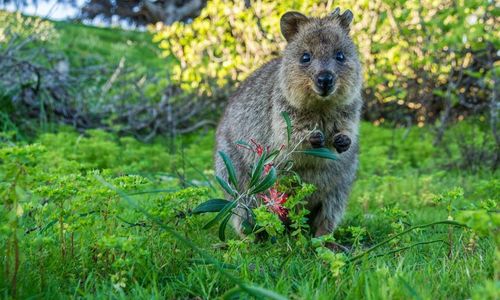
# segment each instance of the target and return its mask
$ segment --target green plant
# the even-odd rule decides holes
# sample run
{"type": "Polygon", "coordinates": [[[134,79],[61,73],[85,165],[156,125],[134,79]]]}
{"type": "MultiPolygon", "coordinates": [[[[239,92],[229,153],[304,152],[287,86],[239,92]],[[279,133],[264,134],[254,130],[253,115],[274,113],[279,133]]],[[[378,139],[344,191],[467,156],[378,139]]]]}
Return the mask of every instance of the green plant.
{"type": "Polygon", "coordinates": [[[288,142],[286,146],[282,145],[279,149],[272,149],[266,148],[255,141],[251,140],[252,145],[245,141],[237,141],[236,145],[255,154],[255,162],[251,169],[247,185],[242,190],[238,179],[231,159],[223,152],[219,152],[227,172],[227,180],[216,175],[216,180],[225,192],[231,197],[231,201],[223,199],[211,199],[198,206],[192,211],[197,214],[209,212],[219,212],[216,216],[203,227],[207,229],[220,222],[219,231],[219,237],[223,242],[225,238],[225,229],[232,215],[238,215],[237,210],[251,217],[243,220],[242,225],[246,234],[265,231],[272,236],[283,233],[284,229],[283,222],[292,221],[291,227],[296,230],[293,234],[297,234],[300,229],[305,227],[307,211],[302,208],[304,198],[313,191],[294,174],[298,185],[288,187],[289,191],[299,190],[292,202],[287,202],[288,197],[287,193],[278,191],[279,181],[284,180],[290,185],[293,181],[287,180],[286,175],[293,172],[291,168],[294,162],[290,160],[291,155],[296,152],[331,160],[337,159],[335,154],[326,148],[319,148],[301,151],[296,150],[298,146],[290,144],[290,135],[293,127],[287,112],[281,112],[287,126],[286,134],[288,142]],[[289,218],[289,211],[301,211],[294,214],[289,218]]]}
{"type": "MultiPolygon", "coordinates": [[[[199,141],[213,141],[213,131],[202,137],[191,135],[173,143],[185,154],[168,154],[170,141],[160,140],[147,144],[100,131],[82,134],[61,126],[57,132],[41,135],[32,143],[8,139],[0,139],[0,222],[1,274],[0,293],[13,296],[12,284],[18,250],[18,263],[15,288],[17,297],[41,296],[51,298],[79,296],[100,298],[121,297],[145,298],[220,297],[230,291],[236,293],[238,282],[253,287],[257,286],[291,298],[406,298],[416,295],[425,299],[444,295],[456,298],[483,298],[494,294],[496,254],[496,177],[489,172],[477,173],[439,168],[440,151],[420,144],[429,133],[427,128],[412,128],[406,139],[393,144],[390,138],[393,130],[364,123],[361,129],[361,173],[352,193],[346,217],[334,234],[317,240],[306,234],[306,210],[293,210],[315,189],[292,174],[280,175],[276,190],[288,195],[284,207],[292,224],[288,234],[280,234],[257,244],[248,239],[238,239],[229,229],[225,233],[226,243],[220,243],[216,226],[208,230],[201,229],[215,216],[206,213],[191,218],[192,208],[209,199],[221,198],[222,194],[210,188],[212,144],[199,141]],[[452,217],[461,223],[465,223],[471,228],[457,227],[446,222],[426,227],[420,225],[447,219],[448,201],[434,202],[438,194],[445,198],[457,185],[463,189],[463,195],[453,200],[452,217]],[[161,227],[173,228],[214,260],[208,259],[161,227]],[[350,248],[345,254],[334,254],[328,248],[331,241],[350,248]],[[453,258],[447,258],[449,235],[448,226],[452,226],[453,258]],[[235,282],[220,272],[220,267],[234,277],[235,282]],[[413,157],[417,158],[417,164],[407,162],[413,157]],[[131,206],[125,197],[134,201],[131,206]]],[[[279,217],[264,207],[265,220],[271,221],[266,229],[275,230],[281,225],[273,223],[279,217]]],[[[406,128],[394,130],[395,137],[403,136],[406,128]]]]}

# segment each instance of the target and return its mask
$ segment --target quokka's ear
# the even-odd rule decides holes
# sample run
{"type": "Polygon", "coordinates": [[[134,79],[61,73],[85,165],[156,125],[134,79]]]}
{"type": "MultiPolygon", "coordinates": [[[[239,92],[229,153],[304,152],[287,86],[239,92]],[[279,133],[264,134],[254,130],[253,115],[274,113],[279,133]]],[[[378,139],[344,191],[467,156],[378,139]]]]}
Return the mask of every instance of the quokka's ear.
{"type": "Polygon", "coordinates": [[[298,12],[292,11],[284,14],[281,18],[280,23],[281,31],[283,35],[288,42],[290,42],[298,31],[300,26],[308,21],[308,18],[304,15],[298,12]]]}
{"type": "Polygon", "coordinates": [[[350,25],[353,19],[353,13],[349,10],[345,10],[341,15],[340,13],[340,9],[338,6],[330,15],[329,17],[333,19],[337,19],[342,27],[346,30],[349,31],[350,29],[350,25]]]}

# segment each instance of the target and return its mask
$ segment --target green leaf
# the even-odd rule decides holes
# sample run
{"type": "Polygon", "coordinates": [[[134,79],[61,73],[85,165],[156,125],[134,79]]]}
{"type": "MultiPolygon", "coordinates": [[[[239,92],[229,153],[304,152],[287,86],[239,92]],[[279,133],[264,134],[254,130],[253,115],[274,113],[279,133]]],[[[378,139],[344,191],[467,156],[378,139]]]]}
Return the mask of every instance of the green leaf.
{"type": "Polygon", "coordinates": [[[252,285],[248,285],[244,284],[246,285],[242,288],[249,293],[255,296],[259,296],[258,298],[263,299],[261,298],[268,299],[281,300],[285,300],[289,299],[273,291],[260,287],[252,285]]]}
{"type": "Polygon", "coordinates": [[[246,142],[242,140],[238,140],[236,143],[236,144],[244,147],[250,149],[248,150],[252,150],[252,146],[246,142]]]}
{"type": "Polygon", "coordinates": [[[269,172],[260,183],[250,190],[249,194],[256,194],[260,192],[262,192],[268,189],[272,186],[273,186],[277,178],[276,168],[272,167],[269,172]]]}
{"type": "Polygon", "coordinates": [[[235,298],[241,293],[245,291],[240,287],[238,286],[235,287],[227,291],[222,297],[222,299],[229,299],[227,300],[234,299],[241,299],[239,298],[235,298]]]}
{"type": "MultiPolygon", "coordinates": [[[[194,264],[205,265],[213,265],[213,262],[205,260],[206,259],[188,259],[188,261],[194,263],[194,264]]],[[[221,263],[220,266],[225,269],[238,269],[239,266],[232,264],[225,263],[221,263]]]]}
{"type": "Polygon", "coordinates": [[[254,285],[250,285],[244,284],[246,285],[235,287],[227,291],[222,297],[222,299],[234,299],[242,292],[246,292],[251,295],[258,299],[263,299],[284,300],[289,299],[271,290],[260,287],[254,285]]]}
{"type": "Polygon", "coordinates": [[[226,216],[221,223],[219,229],[219,239],[224,242],[225,240],[225,230],[228,222],[229,222],[231,215],[232,214],[230,214],[226,216]]]}
{"type": "Polygon", "coordinates": [[[257,226],[252,225],[249,221],[245,219],[242,223],[243,232],[245,235],[249,235],[258,229],[260,228],[257,226]]]}
{"type": "Polygon", "coordinates": [[[237,202],[238,201],[230,201],[216,216],[203,227],[203,229],[207,229],[213,226],[220,220],[224,218],[227,214],[231,213],[231,210],[236,206],[237,202]]]}
{"type": "Polygon", "coordinates": [[[237,195],[237,194],[230,186],[227,182],[218,176],[216,176],[216,179],[220,186],[229,194],[234,197],[238,196],[237,195]]]}
{"type": "Polygon", "coordinates": [[[291,136],[292,126],[290,117],[288,113],[284,111],[281,114],[285,121],[287,126],[287,144],[290,145],[291,136]]]}
{"type": "Polygon", "coordinates": [[[238,184],[234,167],[231,160],[230,159],[224,152],[220,151],[219,150],[219,154],[223,160],[225,165],[228,172],[228,177],[229,181],[236,189],[238,188],[238,184]]]}
{"type": "Polygon", "coordinates": [[[270,163],[279,155],[280,151],[281,150],[276,150],[272,151],[270,154],[269,153],[266,157],[264,165],[270,163]]]}
{"type": "Polygon", "coordinates": [[[207,201],[202,203],[195,208],[193,209],[192,214],[199,214],[209,212],[218,212],[222,210],[225,206],[231,202],[227,200],[223,199],[211,199],[207,201]]]}
{"type": "Polygon", "coordinates": [[[249,185],[249,189],[250,189],[255,186],[256,182],[257,183],[261,176],[264,168],[266,155],[263,153],[259,159],[253,170],[251,175],[251,179],[249,185]]]}
{"type": "Polygon", "coordinates": [[[316,149],[312,149],[301,151],[296,151],[298,152],[317,157],[334,160],[337,160],[337,155],[327,148],[314,148],[316,149]]]}

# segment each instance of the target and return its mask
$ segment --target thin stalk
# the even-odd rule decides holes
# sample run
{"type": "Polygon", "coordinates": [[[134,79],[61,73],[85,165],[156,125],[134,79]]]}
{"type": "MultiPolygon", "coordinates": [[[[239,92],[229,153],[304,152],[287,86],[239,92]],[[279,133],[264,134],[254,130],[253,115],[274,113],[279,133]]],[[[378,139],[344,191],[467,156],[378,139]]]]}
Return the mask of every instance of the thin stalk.
{"type": "Polygon", "coordinates": [[[17,235],[14,235],[13,248],[14,246],[14,268],[13,273],[11,286],[12,290],[12,295],[14,299],[16,299],[17,289],[17,276],[20,262],[19,261],[19,247],[18,242],[17,235]]]}
{"type": "Polygon", "coordinates": [[[362,253],[351,258],[347,261],[350,263],[354,262],[358,260],[377,249],[393,240],[414,230],[419,228],[423,228],[430,227],[435,225],[446,224],[451,226],[464,227],[468,227],[467,225],[453,221],[447,220],[443,221],[439,221],[427,224],[419,225],[414,226],[395,235],[386,239],[383,241],[373,246],[362,253]]]}
{"type": "Polygon", "coordinates": [[[447,244],[449,243],[444,240],[439,239],[439,240],[426,241],[422,242],[415,243],[411,245],[399,248],[385,253],[377,254],[379,255],[370,256],[370,258],[375,258],[383,256],[392,254],[406,250],[412,248],[416,246],[429,244],[441,242],[447,244]]]}
{"type": "Polygon", "coordinates": [[[453,228],[452,226],[448,226],[448,258],[451,259],[453,255],[453,228]]]}
{"type": "Polygon", "coordinates": [[[288,157],[292,155],[296,150],[310,135],[313,132],[317,129],[317,126],[315,126],[312,130],[301,139],[290,151],[286,151],[283,156],[281,160],[277,163],[276,163],[275,167],[277,170],[282,163],[287,161],[288,157]]]}
{"type": "Polygon", "coordinates": [[[61,207],[61,212],[59,216],[59,222],[60,226],[59,230],[59,234],[61,250],[61,254],[63,259],[65,258],[66,252],[66,248],[64,236],[64,225],[62,213],[62,209],[61,207]]]}
{"type": "Polygon", "coordinates": [[[150,190],[138,191],[129,193],[129,195],[138,195],[154,193],[169,193],[178,191],[180,189],[176,189],[172,188],[173,189],[162,189],[150,190]]]}

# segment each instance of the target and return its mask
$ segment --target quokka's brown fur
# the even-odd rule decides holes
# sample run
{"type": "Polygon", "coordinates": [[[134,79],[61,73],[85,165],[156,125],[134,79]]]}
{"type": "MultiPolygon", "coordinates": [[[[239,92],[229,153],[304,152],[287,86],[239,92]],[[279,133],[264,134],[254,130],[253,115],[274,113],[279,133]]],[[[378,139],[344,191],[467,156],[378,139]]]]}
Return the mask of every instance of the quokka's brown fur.
{"type": "MultiPolygon", "coordinates": [[[[248,182],[248,174],[255,158],[251,152],[236,146],[235,141],[252,139],[274,150],[287,143],[286,125],[281,115],[283,111],[289,113],[293,126],[291,145],[300,144],[298,150],[324,146],[338,152],[338,160],[333,161],[297,153],[293,157],[293,170],[297,172],[305,182],[313,183],[318,190],[308,198],[307,209],[311,212],[309,218],[313,234],[319,236],[332,232],[341,220],[354,179],[358,163],[358,129],[362,99],[361,95],[362,73],[356,47],[349,35],[349,27],[352,20],[352,13],[348,10],[341,14],[337,8],[331,15],[321,18],[309,18],[297,12],[289,12],[281,17],[281,31],[288,43],[281,57],[272,60],[257,70],[245,80],[231,98],[218,127],[216,136],[217,150],[225,152],[233,161],[242,189],[248,182]],[[320,77],[326,80],[319,81],[320,74],[330,74],[320,77]],[[314,128],[319,130],[311,133],[314,128]]],[[[232,224],[241,235],[241,224],[247,213],[241,209],[233,217],[232,224]]],[[[217,175],[227,179],[227,174],[222,160],[217,154],[215,166],[217,175]]]]}

